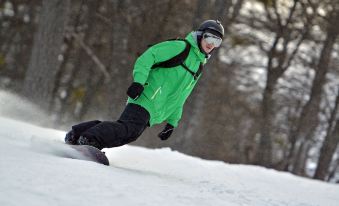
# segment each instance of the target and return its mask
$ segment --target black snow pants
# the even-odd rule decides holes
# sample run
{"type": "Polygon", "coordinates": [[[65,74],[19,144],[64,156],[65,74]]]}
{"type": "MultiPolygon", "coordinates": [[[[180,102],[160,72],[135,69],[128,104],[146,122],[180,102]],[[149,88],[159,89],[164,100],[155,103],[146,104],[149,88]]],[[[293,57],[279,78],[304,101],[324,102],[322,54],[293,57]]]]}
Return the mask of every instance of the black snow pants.
{"type": "Polygon", "coordinates": [[[123,112],[118,120],[113,122],[111,121],[102,121],[104,122],[97,121],[93,121],[81,123],[72,127],[73,130],[81,130],[81,135],[90,138],[95,138],[102,148],[107,148],[121,146],[127,144],[136,140],[142,133],[146,128],[150,119],[150,116],[147,110],[136,104],[128,103],[123,112]]]}

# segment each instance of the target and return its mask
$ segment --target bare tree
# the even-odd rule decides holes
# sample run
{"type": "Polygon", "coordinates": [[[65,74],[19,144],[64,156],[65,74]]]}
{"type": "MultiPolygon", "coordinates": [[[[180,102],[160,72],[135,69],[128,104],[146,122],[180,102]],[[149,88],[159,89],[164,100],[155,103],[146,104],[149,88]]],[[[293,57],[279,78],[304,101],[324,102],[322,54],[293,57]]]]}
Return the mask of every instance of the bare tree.
{"type": "Polygon", "coordinates": [[[61,60],[60,58],[61,48],[63,41],[63,37],[68,17],[68,9],[70,5],[70,0],[44,0],[42,6],[39,27],[35,35],[33,49],[28,69],[25,78],[23,88],[23,95],[42,106],[42,108],[48,110],[51,103],[55,82],[56,75],[59,69],[61,60]]]}
{"type": "Polygon", "coordinates": [[[273,8],[269,8],[269,6],[265,4],[267,17],[270,20],[276,22],[275,26],[275,37],[272,45],[267,53],[267,66],[266,85],[264,89],[261,108],[262,112],[261,127],[261,136],[256,160],[258,164],[268,167],[272,167],[272,143],[273,139],[272,134],[272,126],[274,111],[273,112],[274,104],[273,96],[278,79],[281,77],[290,66],[293,59],[298,51],[301,44],[305,39],[308,33],[309,27],[309,22],[305,23],[304,29],[299,31],[299,34],[295,34],[295,37],[292,36],[293,32],[293,23],[296,11],[299,4],[298,0],[295,0],[290,10],[286,20],[284,21],[278,10],[276,1],[273,1],[273,8]],[[292,50],[288,49],[291,43],[296,45],[292,50]],[[279,49],[280,42],[282,42],[282,49],[279,49]]]}
{"type": "Polygon", "coordinates": [[[328,73],[331,60],[331,56],[335,42],[339,33],[339,28],[333,26],[337,22],[338,16],[338,11],[334,9],[328,16],[328,21],[326,38],[324,41],[323,46],[318,63],[317,62],[315,76],[313,81],[309,100],[306,103],[302,109],[298,121],[297,119],[296,127],[293,128],[290,139],[291,139],[291,145],[289,159],[291,165],[289,165],[294,173],[300,174],[300,161],[296,155],[295,157],[295,151],[298,151],[298,145],[302,147],[302,143],[306,143],[305,140],[309,139],[310,136],[312,136],[319,122],[318,119],[318,115],[320,108],[320,104],[323,92],[323,87],[326,82],[326,74],[328,73]],[[300,144],[296,144],[299,140],[300,144]]]}

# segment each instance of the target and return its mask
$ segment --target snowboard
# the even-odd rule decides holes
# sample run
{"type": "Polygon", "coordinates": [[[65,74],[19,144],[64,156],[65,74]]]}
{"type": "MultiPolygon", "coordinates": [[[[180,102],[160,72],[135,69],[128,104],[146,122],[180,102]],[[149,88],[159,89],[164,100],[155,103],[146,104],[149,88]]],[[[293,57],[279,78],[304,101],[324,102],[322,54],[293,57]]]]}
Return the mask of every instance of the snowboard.
{"type": "Polygon", "coordinates": [[[75,153],[66,153],[65,152],[64,157],[69,158],[75,159],[79,159],[97,162],[98,163],[109,166],[109,161],[104,152],[92,146],[86,145],[67,145],[69,146],[77,152],[75,153]],[[81,153],[79,154],[81,155],[77,154],[76,153],[81,153]]]}
{"type": "Polygon", "coordinates": [[[86,145],[70,145],[63,142],[52,140],[45,138],[33,136],[31,139],[30,145],[33,151],[45,154],[52,155],[60,157],[74,159],[90,161],[98,163],[109,166],[109,161],[104,152],[92,146],[86,145]]]}

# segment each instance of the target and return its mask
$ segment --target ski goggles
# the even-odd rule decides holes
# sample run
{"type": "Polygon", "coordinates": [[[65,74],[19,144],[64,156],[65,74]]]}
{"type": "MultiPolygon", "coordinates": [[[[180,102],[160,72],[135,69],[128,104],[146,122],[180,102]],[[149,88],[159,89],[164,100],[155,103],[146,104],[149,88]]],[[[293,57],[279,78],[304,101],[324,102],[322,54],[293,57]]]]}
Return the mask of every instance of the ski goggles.
{"type": "Polygon", "coordinates": [[[216,47],[220,47],[221,43],[222,43],[222,39],[219,37],[213,34],[207,32],[203,34],[203,38],[207,43],[208,44],[212,44],[216,47]]]}

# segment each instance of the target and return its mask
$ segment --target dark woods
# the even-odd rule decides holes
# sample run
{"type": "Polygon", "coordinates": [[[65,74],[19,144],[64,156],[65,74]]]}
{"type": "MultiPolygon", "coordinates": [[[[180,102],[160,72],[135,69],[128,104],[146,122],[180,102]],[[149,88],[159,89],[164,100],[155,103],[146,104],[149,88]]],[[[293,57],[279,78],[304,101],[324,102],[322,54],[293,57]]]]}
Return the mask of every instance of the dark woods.
{"type": "Polygon", "coordinates": [[[173,137],[166,142],[161,142],[155,137],[160,127],[150,128],[135,144],[151,147],[167,146],[185,153],[208,159],[215,159],[233,163],[256,164],[328,181],[335,181],[338,177],[339,154],[338,150],[339,132],[339,120],[338,113],[339,99],[338,64],[339,5],[337,0],[239,0],[233,1],[211,0],[163,0],[159,1],[115,0],[79,0],[75,1],[65,0],[0,0],[0,87],[22,95],[39,105],[54,117],[56,125],[64,125],[64,129],[73,123],[91,119],[114,120],[120,115],[127,98],[125,92],[132,79],[132,72],[135,59],[151,44],[174,37],[183,37],[205,19],[220,19],[227,31],[223,46],[213,54],[196,89],[186,104],[183,118],[173,137]]]}

